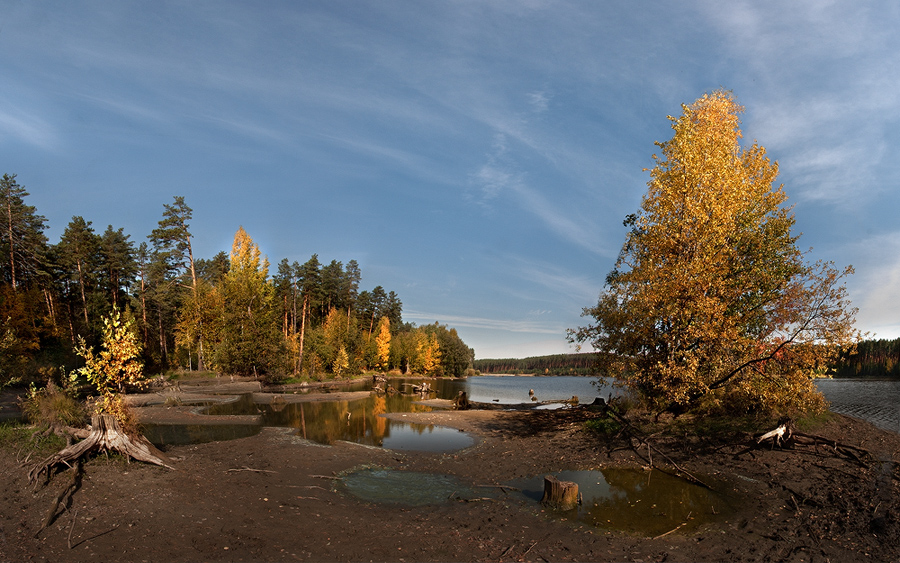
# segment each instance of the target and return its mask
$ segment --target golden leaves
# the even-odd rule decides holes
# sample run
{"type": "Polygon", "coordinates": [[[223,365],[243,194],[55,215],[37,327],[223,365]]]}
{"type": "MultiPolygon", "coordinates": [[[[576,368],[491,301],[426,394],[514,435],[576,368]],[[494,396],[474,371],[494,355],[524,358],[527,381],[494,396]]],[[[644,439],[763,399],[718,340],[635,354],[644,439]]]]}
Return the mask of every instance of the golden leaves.
{"type": "Polygon", "coordinates": [[[659,405],[693,405],[703,398],[710,404],[725,404],[732,400],[746,408],[806,408],[820,404],[809,381],[811,374],[818,374],[837,350],[859,336],[852,328],[855,311],[849,308],[841,275],[830,265],[807,265],[795,244],[797,237],[791,234],[794,219],[782,186],[773,187],[779,169],[757,142],[742,149],[739,114],[743,111],[731,93],[719,90],[683,107],[683,115],[672,119],[673,139],[657,144],[661,149],[638,213],[625,220],[631,230],[597,306],[584,310],[598,322],[570,333],[573,340],[590,340],[610,369],[645,398],[659,405]]]}

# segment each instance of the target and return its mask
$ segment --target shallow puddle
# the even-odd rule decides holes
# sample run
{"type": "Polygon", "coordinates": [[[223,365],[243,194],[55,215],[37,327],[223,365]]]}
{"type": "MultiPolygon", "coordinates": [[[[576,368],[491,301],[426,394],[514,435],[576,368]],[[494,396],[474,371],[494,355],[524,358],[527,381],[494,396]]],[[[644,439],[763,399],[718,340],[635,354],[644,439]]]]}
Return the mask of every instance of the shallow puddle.
{"type": "Polygon", "coordinates": [[[238,424],[205,424],[201,425],[161,424],[142,424],[144,436],[152,443],[158,447],[204,443],[214,441],[232,440],[252,436],[259,433],[262,429],[262,425],[238,424]]]}
{"type": "MultiPolygon", "coordinates": [[[[565,471],[552,474],[559,479],[577,483],[583,500],[581,505],[570,511],[555,513],[559,517],[575,520],[595,527],[617,530],[652,537],[669,532],[684,532],[704,524],[722,521],[735,511],[735,499],[657,470],[625,469],[610,468],[593,471],[565,471]]],[[[509,484],[520,489],[529,500],[540,502],[544,488],[544,474],[525,480],[519,480],[509,484]]]]}
{"type": "Polygon", "coordinates": [[[467,495],[471,492],[469,488],[463,485],[455,478],[449,475],[380,469],[361,469],[347,474],[342,478],[339,485],[344,491],[365,501],[410,506],[421,506],[446,502],[456,496],[467,495]]]}
{"type": "MultiPolygon", "coordinates": [[[[285,394],[261,393],[230,396],[229,400],[210,405],[203,413],[213,415],[252,415],[261,419],[260,425],[147,425],[149,438],[157,445],[177,445],[239,438],[253,435],[265,426],[294,428],[298,436],[323,444],[345,441],[396,450],[442,452],[464,449],[474,444],[472,437],[458,430],[438,426],[408,423],[379,416],[388,413],[430,412],[432,408],[416,403],[426,398],[453,399],[461,391],[467,391],[470,401],[506,404],[528,404],[554,400],[568,399],[576,395],[586,402],[599,395],[600,389],[593,384],[595,377],[509,377],[483,376],[466,380],[446,379],[428,380],[434,392],[426,396],[406,394],[423,381],[419,378],[389,378],[388,385],[400,392],[386,395],[373,393],[366,398],[354,400],[330,399],[292,403],[292,395],[326,395],[336,392],[371,391],[372,379],[362,379],[346,384],[304,388],[285,394]]],[[[558,408],[560,404],[550,404],[541,408],[558,408]]]]}
{"type": "Polygon", "coordinates": [[[332,444],[339,440],[396,450],[438,452],[459,450],[473,445],[474,438],[455,429],[431,425],[409,423],[388,419],[379,415],[389,413],[429,412],[431,408],[415,404],[421,398],[414,396],[389,396],[372,394],[367,398],[351,401],[341,400],[291,403],[282,401],[267,404],[254,402],[253,394],[248,394],[233,402],[211,406],[205,413],[213,415],[261,415],[263,426],[290,427],[296,429],[297,435],[319,443],[332,444]]]}

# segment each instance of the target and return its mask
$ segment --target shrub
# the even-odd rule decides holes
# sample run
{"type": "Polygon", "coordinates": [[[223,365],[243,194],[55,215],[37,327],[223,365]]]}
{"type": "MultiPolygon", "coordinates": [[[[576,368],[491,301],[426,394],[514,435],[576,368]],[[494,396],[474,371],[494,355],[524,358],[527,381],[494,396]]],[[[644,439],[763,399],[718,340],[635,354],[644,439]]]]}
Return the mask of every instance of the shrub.
{"type": "Polygon", "coordinates": [[[43,389],[37,390],[33,385],[25,399],[20,402],[23,413],[28,421],[37,426],[42,427],[59,428],[67,426],[81,426],[85,423],[86,412],[83,404],[72,396],[70,392],[57,386],[52,381],[43,389]]]}

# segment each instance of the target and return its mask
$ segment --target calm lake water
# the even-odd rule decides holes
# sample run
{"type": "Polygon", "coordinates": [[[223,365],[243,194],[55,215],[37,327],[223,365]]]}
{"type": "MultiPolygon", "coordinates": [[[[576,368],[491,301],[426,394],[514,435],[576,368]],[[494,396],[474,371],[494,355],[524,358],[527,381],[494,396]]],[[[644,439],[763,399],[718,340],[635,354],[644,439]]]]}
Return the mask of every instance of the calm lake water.
{"type": "Polygon", "coordinates": [[[881,428],[900,433],[900,381],[894,380],[839,379],[822,379],[816,381],[817,386],[830,403],[830,409],[834,412],[851,416],[865,420],[881,428]]]}

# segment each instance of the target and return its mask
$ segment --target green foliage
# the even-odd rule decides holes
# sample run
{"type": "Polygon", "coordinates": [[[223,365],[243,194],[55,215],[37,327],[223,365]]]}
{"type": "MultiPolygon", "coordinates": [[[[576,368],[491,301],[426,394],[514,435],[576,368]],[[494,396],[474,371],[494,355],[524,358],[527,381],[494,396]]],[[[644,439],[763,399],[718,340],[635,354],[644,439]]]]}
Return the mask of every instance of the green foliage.
{"type": "MultiPolygon", "coordinates": [[[[376,368],[405,370],[417,358],[416,334],[426,329],[438,343],[432,351],[429,373],[460,374],[471,364],[471,351],[446,327],[418,329],[402,322],[402,303],[396,293],[380,286],[360,292],[361,270],[356,260],[321,262],[315,253],[303,264],[281,260],[276,276],[269,277],[268,263],[242,228],[236,236],[231,255],[221,251],[209,260],[193,258],[190,224],[193,211],[182,196],[175,196],[146,242],[135,245],[123,229],[110,226],[97,235],[90,221],[78,215],[71,219],[57,245],[48,245],[43,233],[45,220],[23,201],[28,194],[12,174],[0,178],[0,386],[14,382],[45,381],[47,370],[79,362],[72,343],[91,365],[85,375],[97,376],[101,352],[94,351],[104,338],[104,319],[114,310],[134,310],[133,326],[141,362],[154,372],[207,370],[274,379],[285,376],[321,378],[334,374],[335,360],[343,346],[348,361],[337,364],[342,375],[376,368]],[[388,334],[378,329],[386,323],[388,334]]],[[[120,409],[110,393],[97,408],[120,409]]]]}
{"type": "Polygon", "coordinates": [[[881,339],[877,340],[865,340],[859,343],[853,352],[843,354],[837,364],[835,371],[835,377],[884,377],[900,379],[900,338],[890,340],[881,339]]]}
{"type": "Polygon", "coordinates": [[[596,418],[585,422],[584,426],[586,430],[599,434],[602,436],[612,436],[621,430],[621,425],[615,420],[611,418],[596,418]]]}
{"type": "Polygon", "coordinates": [[[594,353],[576,353],[574,354],[559,354],[524,358],[520,359],[511,358],[499,359],[476,359],[473,363],[475,369],[487,374],[496,374],[500,373],[509,374],[570,375],[577,375],[581,376],[597,374],[597,359],[594,353]]]}
{"type": "MultiPolygon", "coordinates": [[[[236,233],[232,248],[230,268],[220,284],[213,289],[217,294],[210,302],[217,307],[215,329],[209,328],[215,335],[216,341],[210,343],[212,362],[216,369],[227,373],[275,378],[278,374],[278,360],[281,356],[283,340],[278,328],[273,305],[274,289],[268,282],[268,260],[262,257],[258,247],[242,227],[236,233]]],[[[214,323],[207,323],[208,327],[214,323]]]]}

